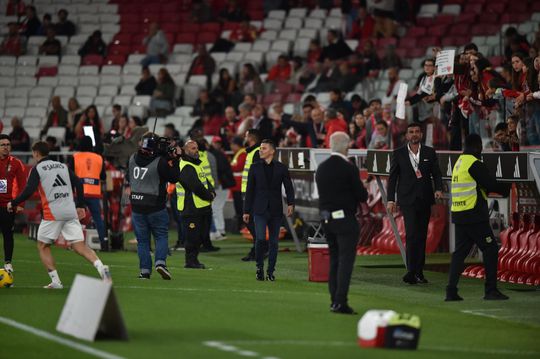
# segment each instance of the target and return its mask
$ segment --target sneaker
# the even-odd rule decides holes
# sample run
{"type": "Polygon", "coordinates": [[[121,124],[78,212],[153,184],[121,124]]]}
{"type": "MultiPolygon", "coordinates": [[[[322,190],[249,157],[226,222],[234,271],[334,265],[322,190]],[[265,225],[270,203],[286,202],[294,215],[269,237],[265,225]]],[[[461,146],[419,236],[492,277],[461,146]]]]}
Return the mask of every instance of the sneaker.
{"type": "Polygon", "coordinates": [[[264,281],[265,279],[264,273],[264,269],[262,268],[257,268],[256,275],[256,280],[259,281],[264,281]]]}
{"type": "Polygon", "coordinates": [[[7,271],[11,273],[15,272],[14,271],[13,267],[11,263],[5,263],[4,268],[7,271]]]}
{"type": "Polygon", "coordinates": [[[60,283],[55,282],[51,282],[51,283],[43,287],[45,289],[63,289],[63,285],[60,283]]]}
{"type": "Polygon", "coordinates": [[[178,243],[178,241],[172,249],[175,251],[185,251],[185,247],[183,243],[178,243]]]}
{"type": "Polygon", "coordinates": [[[269,272],[267,272],[266,280],[271,281],[275,281],[275,277],[273,273],[269,272]]]}
{"type": "Polygon", "coordinates": [[[162,265],[159,265],[155,267],[156,271],[161,275],[164,280],[171,280],[172,277],[166,266],[162,265]]]}
{"type": "Polygon", "coordinates": [[[491,291],[487,293],[486,293],[483,299],[486,300],[508,300],[509,298],[509,297],[500,292],[498,289],[495,289],[491,291]]]}
{"type": "Polygon", "coordinates": [[[109,266],[105,265],[101,268],[100,275],[104,282],[112,283],[112,278],[110,273],[109,266]]]}
{"type": "Polygon", "coordinates": [[[358,314],[355,310],[346,304],[335,304],[331,307],[330,311],[334,313],[343,314],[355,315],[358,314]]]}
{"type": "Polygon", "coordinates": [[[149,280],[150,278],[150,273],[140,273],[138,277],[140,279],[149,280]]]}
{"type": "Polygon", "coordinates": [[[226,239],[227,238],[226,235],[218,232],[213,232],[215,233],[211,233],[210,236],[211,241],[221,241],[226,239]]]}

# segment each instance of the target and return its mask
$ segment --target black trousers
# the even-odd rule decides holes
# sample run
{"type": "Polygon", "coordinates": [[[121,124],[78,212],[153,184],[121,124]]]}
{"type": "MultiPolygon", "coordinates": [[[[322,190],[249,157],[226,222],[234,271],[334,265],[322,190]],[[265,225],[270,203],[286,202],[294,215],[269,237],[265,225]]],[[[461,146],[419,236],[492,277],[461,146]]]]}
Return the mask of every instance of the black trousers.
{"type": "Polygon", "coordinates": [[[414,206],[401,206],[402,214],[403,212],[406,234],[406,259],[408,272],[420,275],[422,275],[425,262],[425,252],[428,227],[431,209],[431,206],[421,202],[417,201],[414,206]]]}
{"type": "Polygon", "coordinates": [[[331,219],[328,223],[324,224],[324,229],[329,248],[330,256],[329,283],[328,282],[331,299],[332,304],[339,304],[343,305],[348,304],[348,294],[352,272],[356,256],[356,247],[358,242],[359,230],[359,226],[355,217],[348,217],[337,220],[331,219]]]}
{"type": "Polygon", "coordinates": [[[464,268],[464,261],[470,252],[473,244],[476,244],[483,254],[483,258],[485,270],[485,291],[486,293],[497,288],[497,274],[498,252],[498,246],[488,221],[472,224],[455,224],[455,250],[453,254],[449,274],[448,289],[457,289],[457,285],[461,274],[464,268]]]}
{"type": "Polygon", "coordinates": [[[210,225],[209,218],[206,214],[202,216],[186,217],[181,218],[183,219],[182,223],[184,227],[185,237],[185,264],[199,264],[198,258],[199,250],[204,237],[209,231],[210,225]]]}
{"type": "Polygon", "coordinates": [[[207,232],[203,233],[202,242],[201,242],[203,247],[207,248],[211,248],[214,246],[213,245],[210,239],[210,230],[212,219],[212,213],[206,215],[207,227],[205,227],[206,231],[207,232]]]}
{"type": "Polygon", "coordinates": [[[11,262],[13,254],[14,246],[14,239],[13,234],[15,213],[9,213],[5,207],[0,207],[0,228],[2,232],[3,238],[4,258],[5,262],[11,262]]]}

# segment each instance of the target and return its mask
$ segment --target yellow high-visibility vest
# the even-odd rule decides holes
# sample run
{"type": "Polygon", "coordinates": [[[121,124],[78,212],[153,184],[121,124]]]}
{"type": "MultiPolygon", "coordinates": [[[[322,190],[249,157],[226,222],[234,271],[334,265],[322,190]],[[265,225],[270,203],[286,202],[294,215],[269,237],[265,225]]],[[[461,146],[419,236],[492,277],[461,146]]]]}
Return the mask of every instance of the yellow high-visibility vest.
{"type": "Polygon", "coordinates": [[[242,173],[241,192],[245,193],[247,189],[247,185],[249,170],[253,162],[253,159],[256,152],[260,150],[260,146],[258,146],[247,153],[245,165],[242,173]]]}
{"type": "MultiPolygon", "coordinates": [[[[186,165],[191,166],[196,170],[197,176],[206,189],[208,189],[208,185],[207,176],[205,171],[202,166],[202,163],[198,165],[192,163],[184,160],[180,160],[179,167],[181,172],[186,165]]],[[[179,211],[183,211],[184,209],[186,192],[184,188],[179,181],[176,185],[177,199],[177,206],[179,211]]],[[[192,192],[193,201],[196,208],[203,208],[211,205],[211,202],[202,199],[198,196],[192,192]]]]}
{"type": "Polygon", "coordinates": [[[215,187],[215,183],[212,174],[210,163],[209,163],[207,151],[203,151],[199,150],[199,159],[201,160],[201,164],[200,164],[203,168],[205,172],[207,178],[211,185],[215,187]]]}
{"type": "MultiPolygon", "coordinates": [[[[469,210],[475,207],[477,200],[477,183],[469,172],[469,168],[478,160],[474,155],[463,154],[458,159],[454,166],[452,174],[451,189],[452,202],[451,209],[452,212],[459,212],[469,210]]],[[[481,189],[482,196],[486,199],[488,198],[484,189],[481,189]]]]}

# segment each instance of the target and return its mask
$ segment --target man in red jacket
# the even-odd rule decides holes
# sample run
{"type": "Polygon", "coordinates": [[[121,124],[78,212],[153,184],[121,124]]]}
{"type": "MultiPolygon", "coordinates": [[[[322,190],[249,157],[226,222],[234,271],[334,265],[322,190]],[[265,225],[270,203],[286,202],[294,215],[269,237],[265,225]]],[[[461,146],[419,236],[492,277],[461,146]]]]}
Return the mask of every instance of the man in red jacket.
{"type": "Polygon", "coordinates": [[[343,116],[333,109],[327,109],[324,121],[325,121],[326,136],[324,143],[326,148],[330,148],[329,143],[330,137],[333,133],[338,132],[348,132],[348,127],[347,123],[343,118],[343,116]]]}
{"type": "Polygon", "coordinates": [[[24,203],[21,203],[14,212],[8,212],[7,207],[7,203],[11,201],[20,194],[26,185],[26,178],[23,164],[20,160],[10,155],[11,147],[11,141],[9,136],[5,134],[0,134],[0,228],[2,232],[3,238],[5,269],[13,273],[13,267],[11,263],[13,254],[14,244],[13,232],[15,213],[20,212],[24,209],[24,203]],[[13,186],[16,182],[16,187],[13,186]]]}
{"type": "Polygon", "coordinates": [[[233,137],[231,144],[231,149],[234,153],[233,157],[231,161],[231,168],[233,172],[236,184],[235,186],[230,189],[232,194],[234,205],[238,228],[239,231],[243,223],[242,217],[243,213],[243,203],[241,190],[242,174],[246,160],[247,155],[246,151],[244,147],[243,139],[240,137],[233,137]]]}

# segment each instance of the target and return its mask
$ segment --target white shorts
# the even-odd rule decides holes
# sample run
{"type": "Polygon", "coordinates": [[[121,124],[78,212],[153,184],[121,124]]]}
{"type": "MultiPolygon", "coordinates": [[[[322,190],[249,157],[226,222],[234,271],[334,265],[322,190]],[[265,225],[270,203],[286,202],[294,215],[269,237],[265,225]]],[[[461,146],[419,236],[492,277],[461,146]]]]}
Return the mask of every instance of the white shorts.
{"type": "Polygon", "coordinates": [[[47,220],[42,220],[39,226],[37,236],[37,240],[47,244],[51,244],[55,242],[61,233],[65,240],[71,243],[82,241],[84,241],[84,236],[81,224],[78,219],[74,219],[65,221],[47,220]]]}

